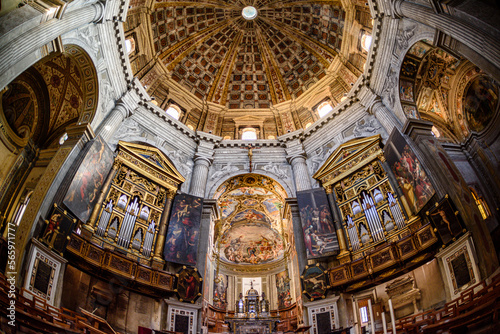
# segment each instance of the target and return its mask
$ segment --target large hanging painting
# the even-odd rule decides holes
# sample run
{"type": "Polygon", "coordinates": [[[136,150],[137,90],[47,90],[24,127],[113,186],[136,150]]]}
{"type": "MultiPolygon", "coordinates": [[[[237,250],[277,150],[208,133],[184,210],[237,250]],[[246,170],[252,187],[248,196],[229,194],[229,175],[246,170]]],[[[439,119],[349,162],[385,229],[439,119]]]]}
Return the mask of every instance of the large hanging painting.
{"type": "Polygon", "coordinates": [[[328,278],[326,274],[324,269],[319,264],[312,267],[306,266],[306,267],[301,278],[303,293],[312,301],[319,298],[324,298],[327,290],[329,288],[328,283],[328,278]]]}
{"type": "Polygon", "coordinates": [[[197,253],[200,229],[200,225],[203,199],[202,198],[184,194],[180,194],[175,197],[169,223],[164,250],[164,257],[166,261],[190,265],[195,265],[197,253]]]}
{"type": "Polygon", "coordinates": [[[390,136],[384,149],[384,155],[396,178],[400,187],[403,191],[405,197],[415,213],[419,212],[422,208],[430,199],[434,195],[435,191],[420,163],[404,138],[397,129],[394,129],[390,136]]]}
{"type": "Polygon", "coordinates": [[[237,224],[226,231],[223,236],[221,242],[222,251],[221,254],[221,260],[235,264],[244,264],[248,265],[255,264],[264,264],[276,261],[283,257],[284,252],[282,239],[277,231],[273,230],[268,224],[264,223],[252,222],[252,224],[237,224]]]}
{"type": "Polygon", "coordinates": [[[465,231],[460,221],[458,211],[454,210],[452,203],[447,194],[444,199],[435,205],[433,209],[426,213],[430,219],[437,230],[441,239],[443,244],[447,244],[456,239],[465,231]]]}
{"type": "Polygon", "coordinates": [[[223,274],[217,274],[215,271],[214,276],[214,281],[213,302],[213,306],[219,309],[226,309],[227,305],[227,296],[228,280],[228,276],[223,274]]]}
{"type": "Polygon", "coordinates": [[[278,308],[281,309],[286,307],[291,306],[292,302],[290,291],[290,279],[288,276],[286,271],[285,271],[278,273],[276,276],[276,282],[278,298],[278,308]]]}
{"type": "Polygon", "coordinates": [[[40,235],[39,240],[53,250],[62,255],[64,251],[69,240],[69,236],[71,233],[75,224],[76,224],[76,219],[69,217],[66,211],[54,204],[53,209],[49,215],[49,219],[46,221],[46,225],[44,230],[42,234],[40,235]]]}
{"type": "Polygon", "coordinates": [[[77,171],[63,200],[64,205],[79,219],[83,222],[87,221],[97,200],[99,192],[112,166],[113,160],[113,153],[100,136],[98,136],[93,141],[90,148],[77,171]]]}
{"type": "Polygon", "coordinates": [[[325,191],[321,188],[297,192],[297,199],[299,207],[303,233],[307,256],[308,259],[324,257],[334,255],[338,252],[339,248],[333,221],[325,191]]]}
{"type": "Polygon", "coordinates": [[[192,268],[184,266],[176,275],[177,279],[176,284],[174,291],[176,292],[178,297],[181,302],[187,302],[194,303],[197,298],[201,296],[202,286],[202,282],[203,280],[196,268],[192,268]]]}
{"type": "Polygon", "coordinates": [[[494,80],[486,76],[479,76],[469,82],[465,89],[463,105],[468,124],[470,130],[478,132],[482,131],[489,123],[495,114],[498,103],[498,84],[496,84],[494,80]]]}

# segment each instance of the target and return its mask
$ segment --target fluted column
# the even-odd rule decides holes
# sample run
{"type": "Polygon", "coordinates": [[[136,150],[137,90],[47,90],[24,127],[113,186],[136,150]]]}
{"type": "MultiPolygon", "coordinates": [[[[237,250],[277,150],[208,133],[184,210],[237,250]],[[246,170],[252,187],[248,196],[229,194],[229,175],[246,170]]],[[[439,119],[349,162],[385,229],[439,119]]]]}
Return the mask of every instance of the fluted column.
{"type": "Polygon", "coordinates": [[[373,102],[370,108],[371,113],[377,118],[388,134],[391,134],[392,130],[396,127],[397,129],[401,131],[402,125],[398,118],[386,107],[379,97],[373,102]]]}
{"type": "Polygon", "coordinates": [[[500,41],[473,26],[445,13],[435,13],[433,9],[419,5],[414,3],[401,0],[396,0],[393,5],[394,13],[401,17],[406,17],[422,23],[431,27],[439,30],[467,46],[499,68],[500,66],[500,41]]]}
{"type": "Polygon", "coordinates": [[[119,127],[120,125],[126,117],[130,116],[130,112],[127,108],[123,102],[118,102],[115,106],[109,113],[105,119],[101,124],[96,134],[100,135],[107,143],[111,139],[113,135],[119,127]]]}
{"type": "Polygon", "coordinates": [[[204,197],[207,179],[208,177],[209,168],[211,164],[211,159],[203,156],[197,155],[194,159],[194,164],[189,193],[194,196],[204,197]]]}
{"type": "Polygon", "coordinates": [[[94,230],[98,215],[102,207],[102,204],[105,198],[107,192],[116,173],[119,169],[121,165],[121,162],[114,161],[112,169],[109,173],[106,180],[101,189],[99,195],[97,202],[94,207],[90,217],[87,224],[83,226],[94,233],[94,230]]]}
{"type": "Polygon", "coordinates": [[[340,215],[335,204],[336,200],[334,195],[332,186],[330,185],[325,188],[326,193],[329,201],[331,211],[333,215],[335,227],[339,244],[339,248],[340,252],[338,257],[340,258],[348,254],[348,248],[345,236],[343,227],[341,222],[342,220],[340,215]]]}
{"type": "Polygon", "coordinates": [[[168,220],[174,198],[176,193],[174,191],[168,190],[167,192],[167,196],[164,207],[163,214],[162,214],[159,226],[159,231],[157,236],[155,248],[154,253],[154,259],[158,261],[163,261],[161,256],[163,251],[165,240],[166,233],[167,229],[168,220]]]}
{"type": "Polygon", "coordinates": [[[24,68],[20,68],[19,65],[24,59],[48,43],[70,31],[77,29],[89,23],[96,22],[102,18],[104,6],[101,2],[96,2],[91,5],[80,8],[64,14],[60,19],[55,18],[45,22],[34,28],[29,30],[22,34],[17,38],[5,44],[0,46],[0,89],[2,89],[20,73],[32,65],[31,61],[24,64],[24,68]]]}
{"type": "Polygon", "coordinates": [[[287,158],[292,167],[296,189],[297,191],[301,191],[311,189],[312,186],[305,158],[303,154],[292,156],[287,158]]]}

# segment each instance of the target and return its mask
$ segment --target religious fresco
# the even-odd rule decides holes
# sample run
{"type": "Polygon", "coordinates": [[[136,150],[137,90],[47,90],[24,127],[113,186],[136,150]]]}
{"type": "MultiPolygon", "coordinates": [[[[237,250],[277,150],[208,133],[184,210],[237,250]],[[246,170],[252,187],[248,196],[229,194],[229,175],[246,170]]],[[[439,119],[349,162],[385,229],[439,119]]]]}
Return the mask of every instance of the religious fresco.
{"type": "Polygon", "coordinates": [[[413,83],[413,82],[401,80],[400,83],[400,97],[401,101],[410,102],[414,102],[413,83]]]}
{"type": "Polygon", "coordinates": [[[338,250],[338,243],[333,221],[325,191],[321,188],[297,192],[297,197],[300,213],[305,245],[306,245],[307,258],[310,259],[335,255],[338,250]]]}
{"type": "Polygon", "coordinates": [[[463,100],[463,106],[467,121],[470,130],[478,132],[482,131],[489,123],[495,114],[498,104],[498,84],[489,77],[482,75],[470,81],[465,89],[463,100]]]}
{"type": "Polygon", "coordinates": [[[214,229],[214,244],[220,243],[220,257],[224,263],[234,265],[259,265],[270,264],[284,257],[284,245],[282,236],[281,211],[284,205],[284,198],[280,195],[286,193],[280,184],[267,176],[251,173],[233,177],[222,183],[216,192],[219,197],[217,203],[221,218],[214,229]]]}
{"type": "Polygon", "coordinates": [[[404,112],[407,118],[421,119],[420,118],[417,109],[414,105],[402,105],[403,109],[404,112]]]}
{"type": "Polygon", "coordinates": [[[176,292],[178,297],[181,302],[187,302],[194,303],[197,298],[201,296],[202,288],[202,282],[203,280],[196,268],[192,268],[184,266],[176,275],[177,279],[174,291],[176,292]]]}
{"type": "Polygon", "coordinates": [[[219,309],[226,309],[227,305],[227,298],[228,280],[228,276],[226,275],[214,272],[214,279],[213,302],[213,306],[219,309]]]}
{"type": "Polygon", "coordinates": [[[445,198],[435,205],[432,210],[426,212],[426,214],[432,222],[436,229],[443,243],[443,244],[447,244],[457,239],[465,230],[459,218],[458,211],[455,210],[452,202],[450,198],[446,194],[445,198]]]}
{"type": "Polygon", "coordinates": [[[292,303],[290,288],[290,277],[289,279],[288,274],[286,271],[282,271],[276,275],[276,283],[278,299],[278,309],[281,309],[290,306],[292,303]]]}
{"type": "Polygon", "coordinates": [[[394,129],[388,140],[384,150],[384,155],[400,186],[403,191],[405,197],[415,213],[419,212],[422,208],[430,199],[434,195],[435,191],[426,174],[421,164],[409,146],[404,137],[400,134],[398,130],[394,129]]]}
{"type": "Polygon", "coordinates": [[[306,266],[302,275],[301,276],[302,290],[305,295],[312,301],[319,298],[324,298],[327,290],[329,288],[328,279],[324,269],[319,265],[311,267],[306,266]]]}
{"type": "Polygon", "coordinates": [[[66,211],[54,204],[54,207],[49,215],[49,219],[45,221],[46,225],[44,231],[40,234],[39,240],[46,245],[51,249],[62,255],[62,254],[66,248],[66,246],[69,241],[69,237],[77,220],[69,216],[66,211]]]}
{"type": "Polygon", "coordinates": [[[242,264],[261,264],[273,262],[283,257],[284,251],[282,239],[277,231],[270,228],[268,224],[262,223],[238,224],[232,227],[225,232],[221,240],[221,260],[231,263],[242,264]]]}
{"type": "Polygon", "coordinates": [[[98,136],[93,141],[90,148],[78,169],[63,200],[64,205],[79,219],[83,222],[87,222],[93,208],[97,201],[98,196],[102,186],[112,166],[113,160],[113,153],[100,136],[98,136]]]}
{"type": "Polygon", "coordinates": [[[412,46],[408,52],[408,54],[412,55],[419,58],[421,58],[433,47],[423,42],[425,41],[419,41],[412,46]]]}
{"type": "Polygon", "coordinates": [[[170,218],[164,249],[164,260],[171,262],[190,265],[196,265],[196,259],[198,246],[203,199],[199,197],[184,194],[180,194],[175,197],[170,218]]]}

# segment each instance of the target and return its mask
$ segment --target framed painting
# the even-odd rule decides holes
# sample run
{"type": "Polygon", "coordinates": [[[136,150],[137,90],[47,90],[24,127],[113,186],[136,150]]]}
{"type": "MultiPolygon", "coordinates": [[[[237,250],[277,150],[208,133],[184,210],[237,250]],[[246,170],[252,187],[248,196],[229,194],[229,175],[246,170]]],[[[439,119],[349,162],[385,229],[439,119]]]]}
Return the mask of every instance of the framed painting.
{"type": "Polygon", "coordinates": [[[420,162],[417,158],[405,139],[396,128],[394,129],[390,136],[384,149],[384,155],[401,188],[408,203],[415,213],[418,213],[422,208],[431,198],[434,195],[435,191],[420,162]]]}
{"type": "Polygon", "coordinates": [[[228,280],[228,276],[226,275],[214,272],[214,281],[213,302],[213,306],[219,309],[226,309],[227,303],[227,296],[228,280]]]}
{"type": "Polygon", "coordinates": [[[76,219],[69,216],[67,211],[63,210],[55,204],[49,216],[49,220],[45,220],[46,225],[39,237],[39,240],[53,250],[62,255],[64,252],[69,241],[70,235],[77,221],[76,219]]]}
{"type": "Polygon", "coordinates": [[[113,152],[99,135],[93,141],[71,182],[70,186],[63,200],[63,204],[79,219],[85,223],[88,219],[96,202],[102,186],[112,166],[113,160],[113,152]]]}
{"type": "Polygon", "coordinates": [[[290,290],[290,279],[288,276],[286,271],[282,271],[276,275],[276,282],[278,297],[278,309],[281,309],[289,306],[292,304],[292,300],[290,290]]]}
{"type": "Polygon", "coordinates": [[[312,302],[314,299],[325,298],[326,296],[326,292],[329,287],[327,274],[323,268],[323,267],[318,264],[312,267],[306,266],[303,273],[301,277],[302,289],[303,294],[306,295],[312,302]]]}
{"type": "Polygon", "coordinates": [[[203,199],[202,198],[184,194],[180,194],[175,197],[169,223],[164,250],[164,258],[166,261],[188,265],[196,265],[196,259],[198,246],[203,199]]]}
{"type": "Polygon", "coordinates": [[[318,258],[335,255],[339,250],[338,242],[336,233],[326,194],[323,188],[314,189],[297,192],[297,199],[299,207],[302,227],[307,256],[308,259],[318,258]]]}
{"type": "Polygon", "coordinates": [[[202,288],[202,282],[203,280],[196,268],[194,268],[183,266],[181,270],[176,274],[177,279],[176,284],[174,291],[177,293],[178,297],[181,302],[187,302],[194,303],[197,298],[201,296],[202,288]]]}
{"type": "Polygon", "coordinates": [[[442,241],[445,245],[457,239],[460,235],[466,231],[463,226],[460,220],[459,212],[455,210],[453,205],[451,201],[447,195],[438,203],[436,203],[432,210],[430,210],[426,213],[429,218],[437,231],[442,241]]]}

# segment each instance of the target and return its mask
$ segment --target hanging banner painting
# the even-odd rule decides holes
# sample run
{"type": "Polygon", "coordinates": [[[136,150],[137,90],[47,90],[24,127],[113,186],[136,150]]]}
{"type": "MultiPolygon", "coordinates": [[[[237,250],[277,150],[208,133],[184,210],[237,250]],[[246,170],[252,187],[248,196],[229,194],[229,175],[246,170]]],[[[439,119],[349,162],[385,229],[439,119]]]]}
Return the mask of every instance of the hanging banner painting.
{"type": "Polygon", "coordinates": [[[216,272],[214,274],[215,279],[214,280],[213,302],[213,306],[219,309],[226,309],[227,303],[227,296],[228,280],[228,276],[223,274],[218,274],[218,276],[216,272]]]}
{"type": "Polygon", "coordinates": [[[400,186],[403,191],[405,197],[415,213],[419,212],[422,208],[430,199],[434,195],[435,191],[420,163],[404,138],[396,128],[390,136],[384,149],[384,155],[400,186]]]}
{"type": "Polygon", "coordinates": [[[113,160],[113,153],[100,136],[98,136],[93,141],[90,148],[78,169],[63,200],[64,205],[79,219],[83,222],[87,221],[97,200],[99,192],[112,166],[113,160]]]}
{"type": "Polygon", "coordinates": [[[297,199],[299,207],[307,255],[308,259],[324,257],[334,255],[338,252],[339,248],[333,221],[325,191],[322,188],[314,189],[297,192],[297,199]]]}
{"type": "Polygon", "coordinates": [[[288,276],[286,271],[285,271],[278,273],[276,276],[276,282],[278,298],[278,309],[281,309],[290,306],[292,302],[290,291],[290,279],[288,276]]]}
{"type": "Polygon", "coordinates": [[[180,194],[175,197],[172,211],[170,217],[169,225],[164,248],[164,257],[166,261],[182,264],[192,265],[196,265],[196,260],[199,237],[203,198],[184,194],[180,194]]]}

